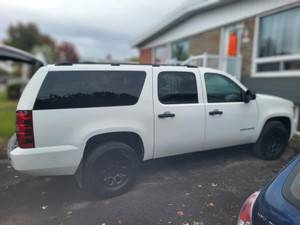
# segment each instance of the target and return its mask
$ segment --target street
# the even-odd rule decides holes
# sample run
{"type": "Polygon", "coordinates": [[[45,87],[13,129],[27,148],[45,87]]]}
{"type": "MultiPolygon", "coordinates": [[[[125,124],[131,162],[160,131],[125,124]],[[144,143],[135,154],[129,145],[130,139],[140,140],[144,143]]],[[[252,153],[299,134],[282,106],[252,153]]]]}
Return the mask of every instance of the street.
{"type": "Polygon", "coordinates": [[[300,150],[293,146],[289,146],[279,160],[271,161],[266,161],[256,158],[249,149],[249,147],[244,147],[224,149],[202,152],[147,161],[142,164],[142,170],[139,178],[133,189],[123,195],[110,199],[103,199],[79,188],[73,176],[52,177],[37,177],[20,174],[10,167],[8,160],[0,160],[0,225],[26,224],[31,225],[64,224],[98,224],[102,225],[121,224],[135,225],[146,224],[178,224],[201,225],[227,225],[236,224],[239,211],[243,203],[250,194],[266,185],[300,150]]]}

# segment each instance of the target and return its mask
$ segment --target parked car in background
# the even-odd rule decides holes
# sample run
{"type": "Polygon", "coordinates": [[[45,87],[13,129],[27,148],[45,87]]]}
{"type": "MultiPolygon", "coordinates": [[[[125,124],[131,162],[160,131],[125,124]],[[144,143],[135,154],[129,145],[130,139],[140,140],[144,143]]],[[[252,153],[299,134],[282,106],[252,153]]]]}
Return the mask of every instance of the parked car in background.
{"type": "Polygon", "coordinates": [[[300,154],[292,160],[266,187],[261,190],[256,192],[249,197],[243,205],[239,216],[238,225],[300,225],[300,154]]]}

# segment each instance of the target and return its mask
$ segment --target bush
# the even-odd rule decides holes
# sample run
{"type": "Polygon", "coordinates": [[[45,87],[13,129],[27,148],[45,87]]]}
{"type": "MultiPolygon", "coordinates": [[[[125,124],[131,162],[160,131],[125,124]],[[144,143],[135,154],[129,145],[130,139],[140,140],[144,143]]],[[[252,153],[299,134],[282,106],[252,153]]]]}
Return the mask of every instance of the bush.
{"type": "Polygon", "coordinates": [[[22,84],[20,83],[15,83],[13,84],[9,84],[7,87],[7,98],[12,100],[13,99],[19,99],[21,95],[21,90],[22,84]]]}

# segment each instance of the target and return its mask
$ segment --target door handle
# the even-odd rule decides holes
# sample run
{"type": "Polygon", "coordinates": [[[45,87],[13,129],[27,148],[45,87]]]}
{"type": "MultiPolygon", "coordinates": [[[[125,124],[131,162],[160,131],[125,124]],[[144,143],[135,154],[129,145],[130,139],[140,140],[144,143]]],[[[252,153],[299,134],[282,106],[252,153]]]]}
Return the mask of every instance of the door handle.
{"type": "Polygon", "coordinates": [[[166,118],[170,117],[171,118],[175,117],[175,114],[168,112],[166,112],[162,114],[158,114],[158,118],[166,118]]]}
{"type": "Polygon", "coordinates": [[[223,112],[218,110],[214,110],[214,111],[209,112],[209,115],[213,115],[211,116],[215,115],[219,115],[223,114],[223,112]]]}

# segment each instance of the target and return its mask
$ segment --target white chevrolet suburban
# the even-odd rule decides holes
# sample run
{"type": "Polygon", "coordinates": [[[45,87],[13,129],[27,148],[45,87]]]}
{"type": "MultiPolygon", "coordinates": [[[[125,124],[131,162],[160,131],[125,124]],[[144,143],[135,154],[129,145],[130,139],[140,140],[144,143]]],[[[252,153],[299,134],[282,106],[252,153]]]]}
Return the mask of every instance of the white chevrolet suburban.
{"type": "Polygon", "coordinates": [[[185,66],[99,64],[73,64],[63,63],[40,68],[31,79],[23,92],[16,111],[16,137],[12,137],[8,147],[8,156],[13,167],[20,172],[38,175],[76,175],[79,183],[87,186],[99,194],[106,197],[117,195],[125,192],[134,184],[141,161],[155,158],[206,150],[253,143],[253,150],[256,155],[264,159],[277,159],[284,150],[295,129],[296,121],[292,102],[281,98],[266,95],[254,94],[228,74],[214,69],[185,66]]]}

